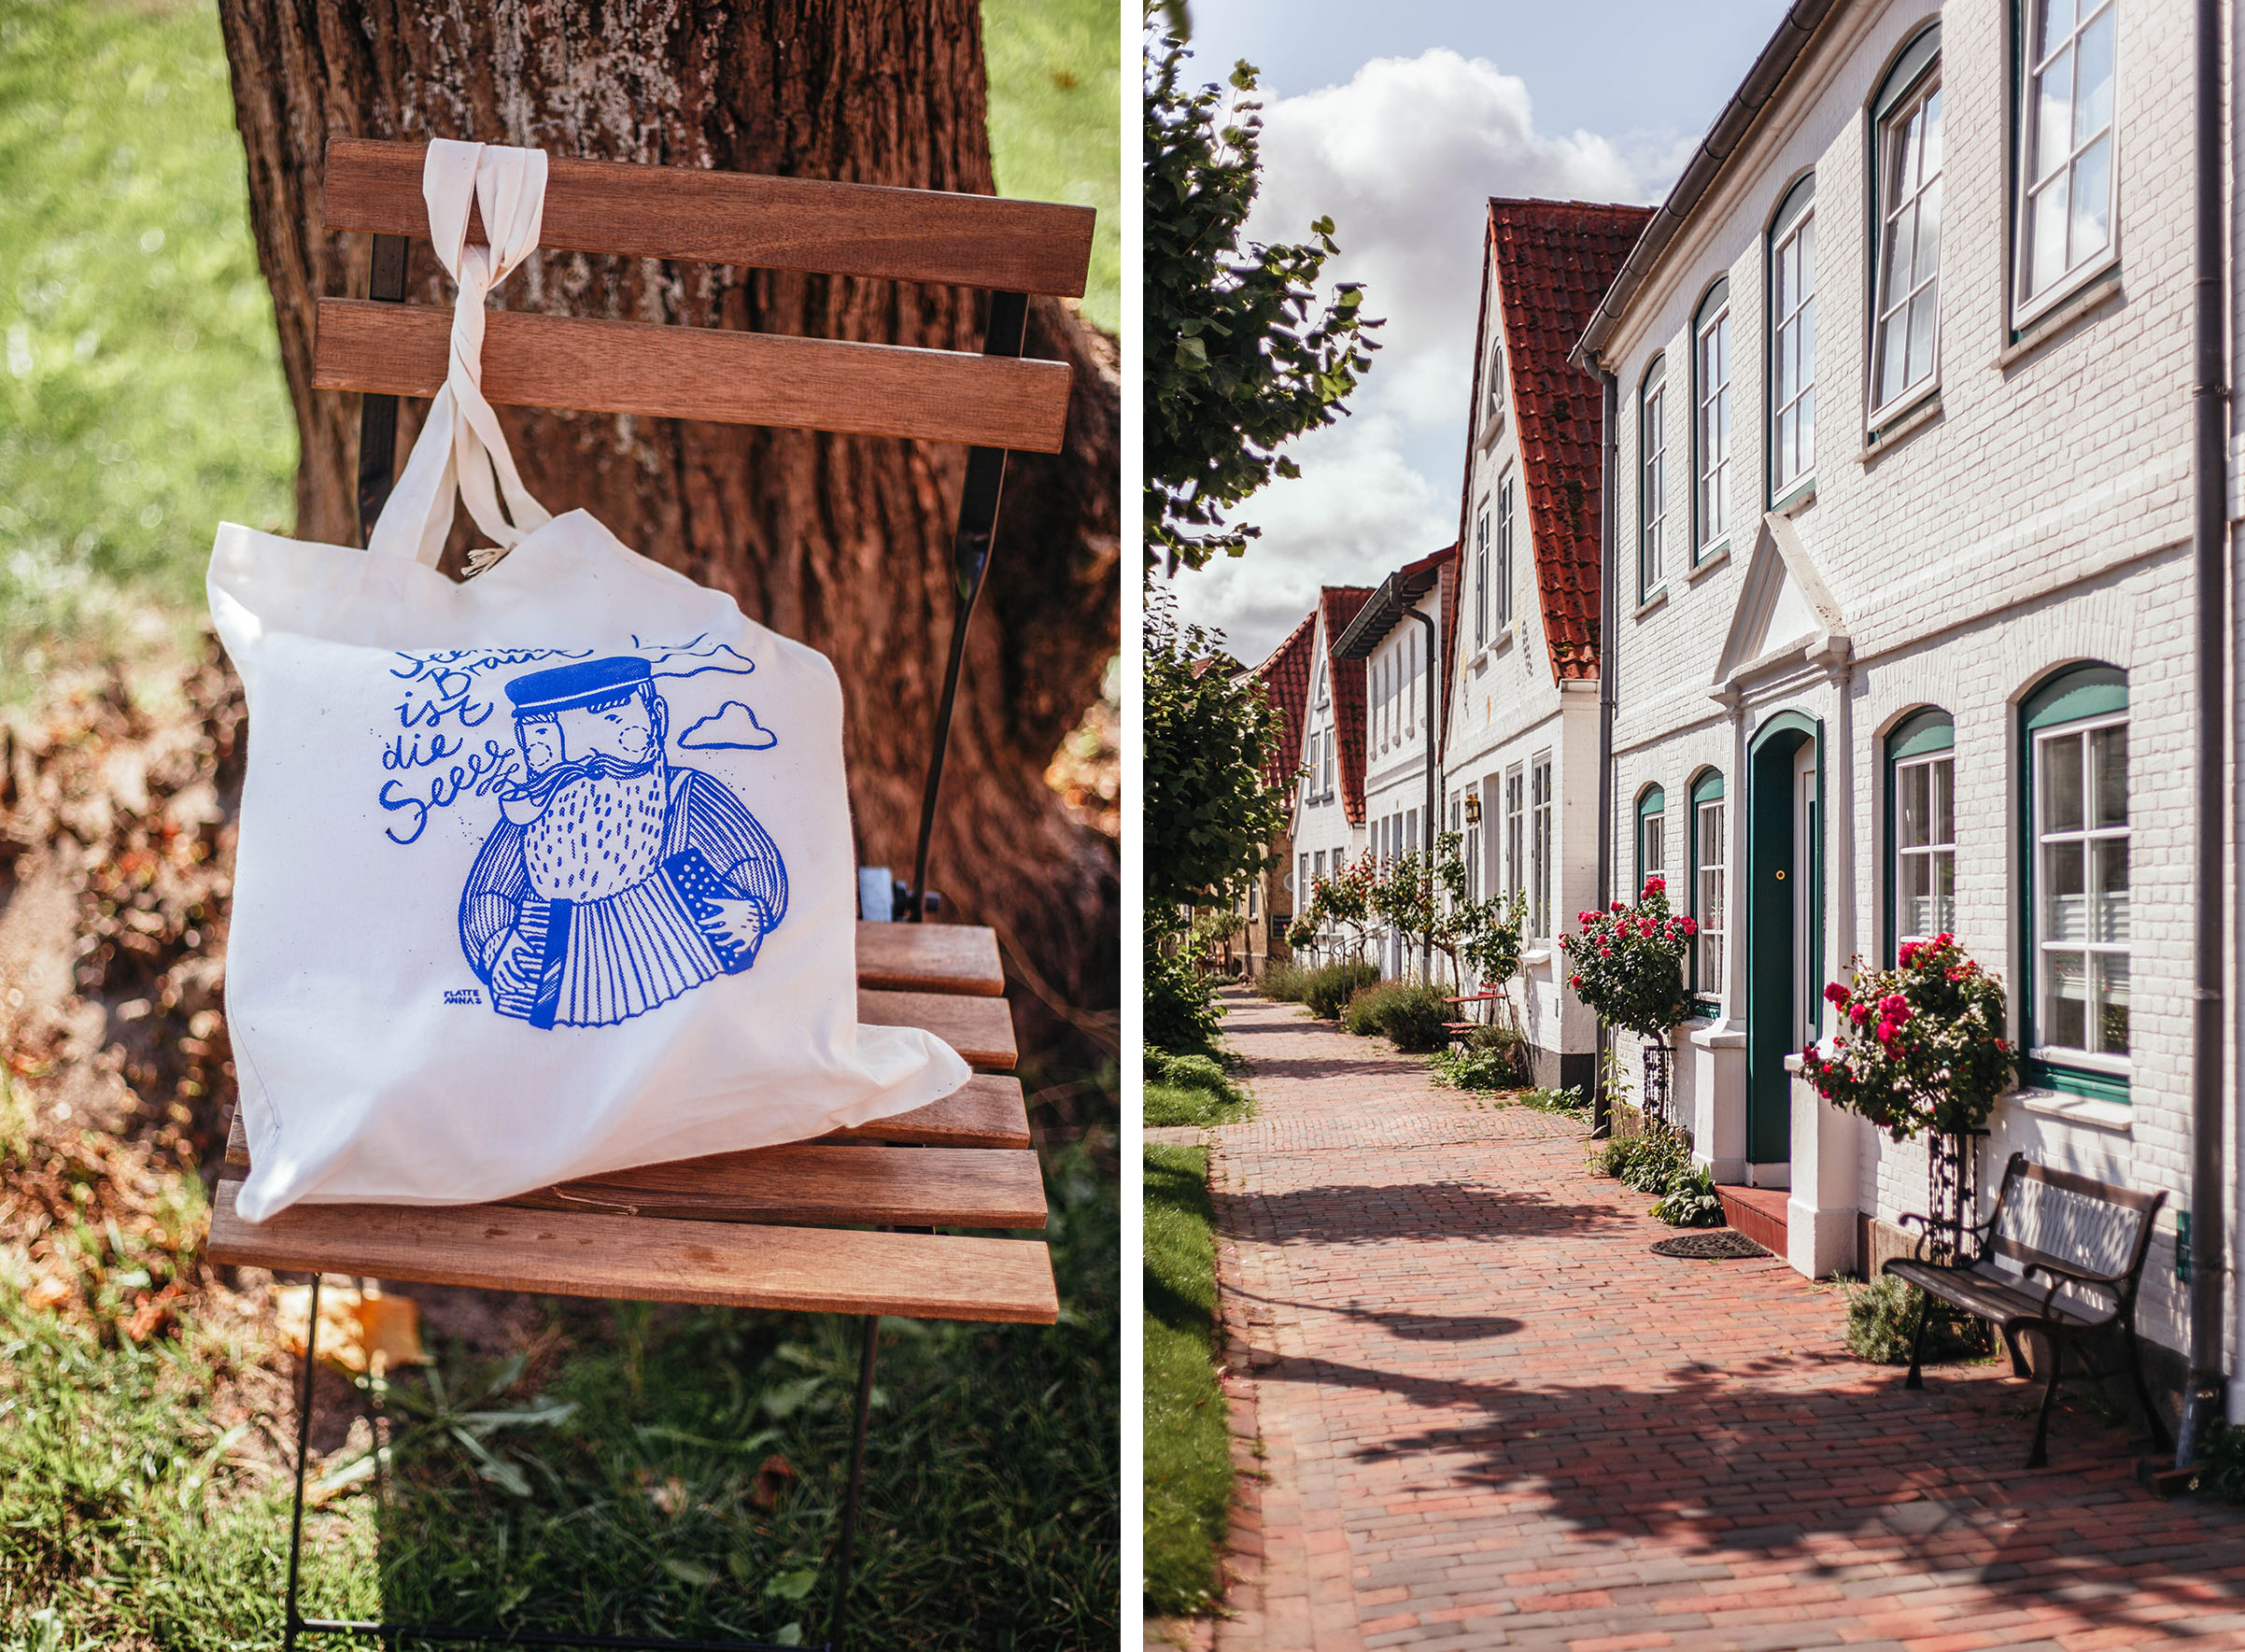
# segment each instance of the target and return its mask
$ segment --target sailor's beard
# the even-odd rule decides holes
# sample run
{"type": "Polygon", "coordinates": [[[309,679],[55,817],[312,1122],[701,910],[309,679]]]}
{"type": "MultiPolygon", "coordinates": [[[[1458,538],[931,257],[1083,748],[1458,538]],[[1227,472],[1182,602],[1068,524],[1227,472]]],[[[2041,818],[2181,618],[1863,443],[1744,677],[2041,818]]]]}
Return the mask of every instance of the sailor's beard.
{"type": "Polygon", "coordinates": [[[668,774],[657,763],[642,774],[577,779],[560,787],[543,812],[525,828],[524,848],[530,887],[544,899],[598,900],[636,885],[654,873],[660,861],[666,826],[668,774]]]}

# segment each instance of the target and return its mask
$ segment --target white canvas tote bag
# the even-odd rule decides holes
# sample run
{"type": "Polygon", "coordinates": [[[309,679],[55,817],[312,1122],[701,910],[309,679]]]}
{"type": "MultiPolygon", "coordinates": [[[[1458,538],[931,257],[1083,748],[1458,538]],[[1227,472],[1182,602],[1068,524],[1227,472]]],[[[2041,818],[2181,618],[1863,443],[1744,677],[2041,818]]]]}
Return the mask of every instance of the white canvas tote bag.
{"type": "Polygon", "coordinates": [[[208,578],[212,618],[246,686],[250,723],[225,995],[252,1167],[237,1205],[258,1221],[298,1201],[453,1203],[496,1199],[577,1176],[801,1138],[925,1105],[964,1084],[968,1067],[930,1034],[856,1022],[854,853],[842,757],[840,685],[826,657],[744,617],[732,600],[632,552],[584,511],[552,518],[527,494],[478,382],[485,292],[536,248],[546,163],[541,152],[438,141],[430,148],[424,186],[437,254],[459,282],[449,376],[365,551],[219,527],[208,578]],[[456,489],[495,547],[471,559],[483,572],[459,585],[436,572],[456,489]],[[492,245],[464,243],[472,195],[492,245]]]}

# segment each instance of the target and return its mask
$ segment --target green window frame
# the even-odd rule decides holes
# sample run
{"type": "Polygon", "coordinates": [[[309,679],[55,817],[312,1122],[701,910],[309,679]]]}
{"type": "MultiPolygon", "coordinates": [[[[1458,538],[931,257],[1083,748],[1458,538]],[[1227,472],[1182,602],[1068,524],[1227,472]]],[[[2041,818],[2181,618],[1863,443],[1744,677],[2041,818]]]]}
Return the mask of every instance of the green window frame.
{"type": "Polygon", "coordinates": [[[1944,777],[1939,759],[1955,752],[1954,718],[1943,709],[1929,707],[1913,712],[1894,727],[1885,741],[1884,939],[1885,960],[1895,963],[1902,941],[1921,933],[1911,922],[1916,884],[1921,876],[1927,886],[1927,899],[1939,915],[1943,897],[1941,887],[1944,869],[1948,876],[1945,915],[1933,916],[1934,933],[1954,928],[1955,790],[1953,755],[1944,777]]]}
{"type": "Polygon", "coordinates": [[[1671,537],[1668,506],[1669,477],[1668,390],[1665,355],[1656,355],[1641,381],[1638,467],[1640,534],[1640,569],[1639,598],[1641,604],[1666,586],[1671,537]]]}
{"type": "Polygon", "coordinates": [[[1689,983],[1701,1014],[1719,1017],[1722,990],[1722,947],[1727,929],[1728,882],[1728,812],[1723,773],[1709,768],[1692,781],[1687,837],[1690,860],[1687,909],[1698,926],[1689,956],[1689,983]]]}
{"type": "Polygon", "coordinates": [[[2054,671],[2023,699],[2020,713],[2021,863],[2019,1014],[2024,1080],[2031,1085],[2125,1104],[2129,1099],[2129,1074],[2118,1069],[2129,1042],[2126,892],[2129,864],[2126,784],[2127,683],[2125,671],[2100,662],[2088,662],[2054,671]],[[2042,998],[2053,974],[2044,953],[2080,957],[2084,1038],[2104,1040],[2117,1027],[2122,1052],[2097,1052],[2044,1044],[2054,1014],[2042,998]],[[2121,899],[2091,891],[2117,868],[2121,899]],[[2115,796],[2099,789],[2118,757],[2117,818],[2111,814],[2115,796]],[[2084,766],[2069,778],[2057,764],[2077,761],[2084,766]],[[2059,902],[2079,901],[2079,916],[2065,913],[2059,902]],[[2112,981],[2122,982],[2115,1006],[2112,981]]]}
{"type": "Polygon", "coordinates": [[[1654,875],[1668,877],[1665,826],[1665,789],[1657,784],[1646,786],[1640,794],[1637,808],[1635,854],[1636,888],[1640,897],[1647,880],[1654,875]]]}

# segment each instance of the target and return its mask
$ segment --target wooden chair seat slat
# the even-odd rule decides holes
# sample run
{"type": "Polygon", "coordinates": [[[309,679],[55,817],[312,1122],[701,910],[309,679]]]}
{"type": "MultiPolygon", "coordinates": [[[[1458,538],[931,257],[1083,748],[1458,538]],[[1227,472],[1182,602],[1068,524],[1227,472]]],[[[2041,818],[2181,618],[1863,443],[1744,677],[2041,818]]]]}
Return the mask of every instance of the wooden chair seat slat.
{"type": "Polygon", "coordinates": [[[785,1226],[501,1207],[296,1206],[258,1225],[242,1221],[235,1207],[236,1179],[221,1179],[213,1199],[208,1255],[222,1264],[498,1290],[784,1310],[1050,1324],[1057,1319],[1057,1299],[1047,1249],[1042,1243],[1004,1238],[785,1226]]]}
{"type": "MultiPolygon", "coordinates": [[[[977,1073],[957,1093],[925,1107],[815,1138],[826,1143],[848,1142],[948,1148],[1024,1149],[1031,1145],[1024,1098],[1018,1079],[977,1073]]],[[[229,1165],[247,1170],[250,1160],[238,1108],[230,1123],[224,1161],[229,1165]]]]}
{"type": "Polygon", "coordinates": [[[1005,992],[1005,980],[994,932],[981,925],[860,922],[856,928],[855,945],[859,985],[874,989],[999,996],[1005,992]]]}
{"type": "Polygon", "coordinates": [[[572,1181],[501,1202],[536,1208],[608,1210],[612,1213],[687,1220],[842,1225],[953,1226],[1034,1230],[1045,1226],[1046,1207],[1037,1156],[1026,1150],[938,1149],[847,1143],[789,1145],[644,1166],[572,1181]]]}
{"type": "MultiPolygon", "coordinates": [[[[558,158],[550,159],[540,244],[569,250],[941,284],[1067,297],[1083,296],[1096,214],[1089,207],[873,185],[558,158]]],[[[422,185],[425,144],[338,137],[327,147],[323,216],[326,229],[426,238],[429,232],[422,185]]],[[[471,237],[482,241],[481,225],[472,219],[471,237]]]]}
{"type": "MultiPolygon", "coordinates": [[[[496,310],[489,313],[482,358],[484,395],[497,403],[921,439],[1048,453],[1062,447],[1071,372],[1064,362],[733,331],[496,310]]],[[[318,388],[432,397],[445,381],[453,315],[447,308],[325,297],[318,301],[313,382],[318,388]]]]}
{"type": "Polygon", "coordinates": [[[916,992],[884,992],[861,989],[858,995],[858,1019],[865,1024],[919,1027],[945,1039],[971,1066],[1010,1073],[1017,1064],[1017,1051],[1010,1008],[1006,999],[916,992]]]}

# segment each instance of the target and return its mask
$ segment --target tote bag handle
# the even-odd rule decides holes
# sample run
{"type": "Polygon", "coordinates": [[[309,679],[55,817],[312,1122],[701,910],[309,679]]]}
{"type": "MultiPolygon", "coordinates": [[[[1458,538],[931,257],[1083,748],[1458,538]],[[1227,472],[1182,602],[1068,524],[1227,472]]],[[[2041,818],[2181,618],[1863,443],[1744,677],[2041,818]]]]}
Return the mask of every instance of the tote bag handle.
{"type": "Polygon", "coordinates": [[[496,416],[480,389],[486,294],[538,248],[548,161],[543,150],[438,139],[429,143],[424,168],[424,193],[434,250],[458,285],[447,372],[404,470],[369,536],[368,550],[436,565],[453,520],[455,490],[493,546],[470,553],[471,572],[484,572],[523,538],[553,519],[523,485],[496,416]],[[466,239],[471,201],[478,205],[488,245],[470,245],[466,239]]]}

